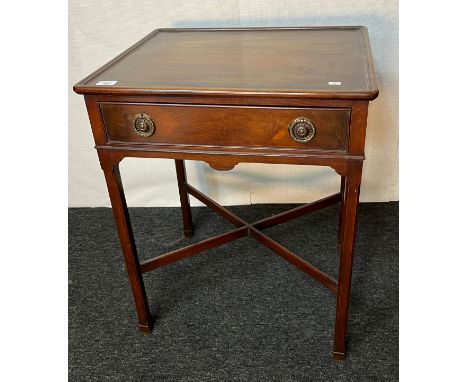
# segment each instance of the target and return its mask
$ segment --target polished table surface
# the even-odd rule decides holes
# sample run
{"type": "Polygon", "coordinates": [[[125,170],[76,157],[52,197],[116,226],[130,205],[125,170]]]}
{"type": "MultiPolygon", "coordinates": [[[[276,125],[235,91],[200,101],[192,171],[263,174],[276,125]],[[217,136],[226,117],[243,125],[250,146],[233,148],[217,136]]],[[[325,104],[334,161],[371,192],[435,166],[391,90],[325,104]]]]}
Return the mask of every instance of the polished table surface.
{"type": "Polygon", "coordinates": [[[378,92],[370,54],[366,30],[358,27],[344,27],[340,28],[250,30],[184,30],[174,29],[156,30],[117,59],[74,87],[79,93],[111,93],[144,94],[205,92],[226,94],[231,92],[295,94],[324,97],[347,97],[367,99],[375,98],[378,92]],[[101,81],[118,81],[111,87],[95,84],[101,81]],[[342,83],[330,86],[329,82],[342,83]]]}
{"type": "Polygon", "coordinates": [[[105,176],[136,307],[140,330],[149,333],[153,326],[153,317],[148,307],[142,274],[162,266],[245,236],[254,238],[327,287],[337,298],[334,351],[334,359],[344,359],[345,352],[355,230],[364,152],[368,105],[379,94],[366,27],[341,27],[198,29],[158,29],[74,86],[76,92],[84,95],[101,166],[105,176]],[[119,170],[119,162],[126,157],[161,158],[174,159],[181,204],[184,235],[189,237],[194,233],[188,194],[199,199],[233,224],[235,230],[141,263],[138,259],[119,170]],[[187,180],[184,163],[187,159],[204,161],[217,170],[230,170],[239,162],[276,163],[330,166],[341,176],[341,188],[336,194],[285,213],[254,223],[246,222],[191,186],[187,180]],[[340,253],[339,280],[334,280],[263,233],[263,229],[327,206],[334,203],[341,204],[338,237],[340,253]]]}

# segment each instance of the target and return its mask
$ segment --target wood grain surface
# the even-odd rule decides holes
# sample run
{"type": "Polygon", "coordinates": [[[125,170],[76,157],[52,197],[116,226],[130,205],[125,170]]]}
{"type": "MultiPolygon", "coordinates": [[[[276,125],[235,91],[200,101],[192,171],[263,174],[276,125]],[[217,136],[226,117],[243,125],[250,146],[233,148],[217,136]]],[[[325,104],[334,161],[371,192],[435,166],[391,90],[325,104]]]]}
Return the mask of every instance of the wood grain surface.
{"type": "Polygon", "coordinates": [[[317,108],[311,109],[291,108],[219,106],[130,104],[110,103],[101,103],[100,106],[109,142],[129,142],[147,144],[151,143],[160,144],[181,144],[211,146],[295,148],[309,150],[346,151],[348,142],[350,109],[329,109],[317,108]],[[304,143],[296,142],[289,134],[289,126],[297,117],[304,117],[309,119],[315,127],[315,136],[308,142],[304,143]],[[140,112],[149,116],[156,126],[154,134],[149,137],[143,137],[137,134],[133,126],[132,117],[140,112]]]}
{"type": "Polygon", "coordinates": [[[76,92],[86,94],[192,94],[244,94],[249,95],[280,94],[297,94],[307,97],[334,99],[374,99],[378,92],[368,40],[366,27],[329,27],[315,28],[306,28],[244,29],[164,29],[156,30],[97,71],[74,86],[76,92]],[[116,81],[115,85],[97,85],[101,81],[116,81]]]}

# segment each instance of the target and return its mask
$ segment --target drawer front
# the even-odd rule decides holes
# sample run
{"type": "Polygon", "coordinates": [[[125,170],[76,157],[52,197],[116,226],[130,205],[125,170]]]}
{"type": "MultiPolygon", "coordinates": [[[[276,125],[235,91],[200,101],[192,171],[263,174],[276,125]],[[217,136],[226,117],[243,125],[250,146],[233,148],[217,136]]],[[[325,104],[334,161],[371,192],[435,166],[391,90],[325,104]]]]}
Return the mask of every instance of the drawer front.
{"type": "Polygon", "coordinates": [[[253,107],[164,104],[143,104],[101,103],[100,107],[109,143],[117,142],[165,145],[169,144],[207,146],[262,147],[336,151],[346,151],[348,146],[350,109],[302,108],[253,107]]]}

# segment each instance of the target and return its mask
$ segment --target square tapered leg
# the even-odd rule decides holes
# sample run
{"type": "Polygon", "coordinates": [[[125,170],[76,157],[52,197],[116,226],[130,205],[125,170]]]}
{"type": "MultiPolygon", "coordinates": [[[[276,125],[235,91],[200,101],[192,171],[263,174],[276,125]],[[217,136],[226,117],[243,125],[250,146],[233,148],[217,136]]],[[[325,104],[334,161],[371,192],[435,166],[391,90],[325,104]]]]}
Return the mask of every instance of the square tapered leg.
{"type": "Polygon", "coordinates": [[[353,258],[356,227],[357,210],[358,206],[362,166],[362,161],[348,164],[348,172],[342,183],[342,201],[341,205],[339,234],[340,238],[340,259],[338,283],[336,310],[335,335],[333,357],[337,360],[343,360],[346,355],[346,345],[347,327],[351,282],[353,258]]]}
{"type": "Polygon", "coordinates": [[[193,224],[189,198],[186,187],[187,181],[186,175],[185,164],[183,160],[175,160],[176,172],[179,192],[181,207],[183,221],[183,225],[184,233],[185,237],[189,238],[193,236],[193,224]]]}
{"type": "Polygon", "coordinates": [[[118,164],[110,164],[104,163],[102,166],[104,172],[110,198],[123,254],[137,312],[139,330],[144,333],[150,333],[153,326],[153,318],[149,310],[146,294],[132,230],[122,183],[118,164]]]}

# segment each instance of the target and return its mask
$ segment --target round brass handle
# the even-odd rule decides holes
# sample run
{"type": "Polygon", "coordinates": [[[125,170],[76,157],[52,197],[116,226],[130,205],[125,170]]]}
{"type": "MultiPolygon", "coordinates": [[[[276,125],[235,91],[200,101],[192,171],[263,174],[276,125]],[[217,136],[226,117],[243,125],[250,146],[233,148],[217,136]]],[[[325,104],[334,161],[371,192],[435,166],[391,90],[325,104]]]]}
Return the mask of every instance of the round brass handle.
{"type": "Polygon", "coordinates": [[[132,117],[132,121],[135,132],[139,135],[143,137],[149,137],[154,134],[155,129],[155,125],[151,118],[148,115],[144,114],[136,114],[132,117]]]}
{"type": "Polygon", "coordinates": [[[312,122],[308,119],[304,117],[300,117],[295,119],[290,123],[289,128],[289,133],[292,138],[296,141],[301,143],[305,143],[310,141],[315,135],[316,129],[312,122]]]}

